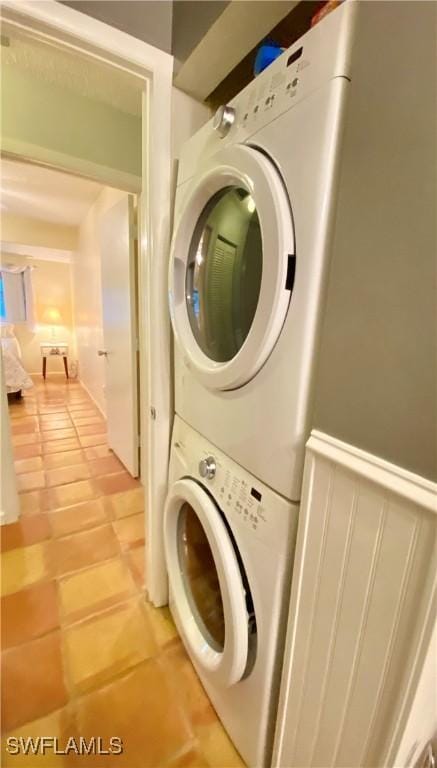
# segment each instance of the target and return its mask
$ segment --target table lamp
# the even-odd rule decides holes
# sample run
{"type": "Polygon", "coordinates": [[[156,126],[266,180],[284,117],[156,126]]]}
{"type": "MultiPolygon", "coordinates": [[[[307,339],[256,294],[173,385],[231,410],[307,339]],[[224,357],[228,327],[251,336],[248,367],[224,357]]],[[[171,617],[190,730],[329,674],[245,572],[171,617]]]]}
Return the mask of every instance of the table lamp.
{"type": "Polygon", "coordinates": [[[58,308],[52,307],[46,307],[42,315],[42,322],[51,325],[52,337],[53,341],[55,338],[55,333],[56,325],[62,325],[62,317],[60,312],[58,308]]]}

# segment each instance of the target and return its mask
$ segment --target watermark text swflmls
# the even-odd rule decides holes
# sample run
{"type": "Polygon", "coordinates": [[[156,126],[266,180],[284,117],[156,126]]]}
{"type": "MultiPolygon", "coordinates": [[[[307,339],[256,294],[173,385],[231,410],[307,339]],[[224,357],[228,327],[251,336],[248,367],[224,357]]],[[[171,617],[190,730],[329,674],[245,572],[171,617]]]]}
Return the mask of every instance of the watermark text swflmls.
{"type": "Polygon", "coordinates": [[[61,740],[57,737],[48,736],[28,737],[11,737],[6,738],[6,749],[8,753],[12,755],[23,754],[40,754],[44,755],[50,753],[58,755],[66,755],[70,754],[83,755],[119,755],[123,753],[123,742],[121,738],[112,736],[106,744],[102,737],[98,736],[94,736],[89,739],[82,737],[70,737],[66,740],[61,740]]]}

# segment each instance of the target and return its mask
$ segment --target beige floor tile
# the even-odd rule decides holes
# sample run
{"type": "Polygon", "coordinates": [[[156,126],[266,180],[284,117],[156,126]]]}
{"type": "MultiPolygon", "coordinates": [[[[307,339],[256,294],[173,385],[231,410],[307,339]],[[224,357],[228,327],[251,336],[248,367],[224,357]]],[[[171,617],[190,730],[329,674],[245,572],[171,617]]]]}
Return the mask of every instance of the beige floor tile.
{"type": "Polygon", "coordinates": [[[128,568],[120,558],[102,564],[65,578],[60,581],[61,614],[70,622],[84,617],[91,613],[113,605],[132,596],[136,590],[133,580],[128,568]]]}
{"type": "Polygon", "coordinates": [[[81,570],[97,563],[112,559],[120,554],[120,546],[111,525],[107,524],[93,529],[77,532],[71,535],[55,540],[50,548],[55,573],[59,576],[81,570]]]}
{"type": "Polygon", "coordinates": [[[56,486],[70,483],[89,478],[91,474],[88,466],[85,462],[68,466],[64,466],[52,469],[47,469],[46,471],[47,487],[56,486]]]}
{"type": "Polygon", "coordinates": [[[91,404],[83,403],[77,403],[69,406],[70,415],[73,420],[77,419],[88,418],[96,418],[101,419],[102,417],[100,413],[94,408],[89,406],[91,404]]]}
{"type": "Polygon", "coordinates": [[[53,509],[70,506],[85,501],[95,498],[98,495],[92,482],[88,480],[75,482],[53,488],[47,490],[50,506],[53,509]]]}
{"type": "Polygon", "coordinates": [[[13,447],[13,455],[15,460],[17,460],[34,457],[40,456],[42,453],[42,442],[32,444],[13,447]]]}
{"type": "MultiPolygon", "coordinates": [[[[89,467],[93,476],[103,475],[113,473],[117,473],[123,470],[123,466],[114,454],[107,456],[91,460],[88,460],[89,467]]],[[[84,450],[90,450],[89,448],[84,450]]]]}
{"type": "Polygon", "coordinates": [[[30,433],[20,434],[16,435],[12,435],[11,439],[12,441],[12,445],[17,447],[32,444],[36,444],[40,443],[40,432],[32,432],[30,433]]]}
{"type": "Polygon", "coordinates": [[[43,469],[43,461],[41,456],[36,456],[34,457],[26,458],[14,461],[15,471],[18,474],[33,472],[43,469]]]}
{"type": "Polygon", "coordinates": [[[94,424],[90,425],[78,426],[76,428],[77,434],[78,432],[79,437],[83,436],[101,434],[105,434],[106,437],[107,430],[107,426],[105,422],[101,422],[101,424],[94,424]]]}
{"type": "Polygon", "coordinates": [[[85,417],[87,416],[74,416],[73,419],[76,427],[96,424],[100,425],[105,423],[97,413],[96,415],[85,417]]]}
{"type": "Polygon", "coordinates": [[[113,518],[120,518],[135,514],[144,511],[145,497],[144,488],[140,487],[132,490],[113,494],[105,498],[105,503],[109,512],[113,518]]]}
{"type": "Polygon", "coordinates": [[[142,513],[119,519],[114,521],[113,526],[119,540],[123,548],[127,549],[133,546],[136,546],[144,542],[145,538],[145,521],[143,512],[142,513]]]}
{"type": "Polygon", "coordinates": [[[59,414],[59,419],[68,418],[68,413],[66,407],[63,405],[40,405],[38,410],[39,410],[40,415],[59,414]]]}
{"type": "Polygon", "coordinates": [[[26,420],[22,419],[15,420],[11,420],[11,434],[13,435],[26,434],[38,432],[38,424],[26,423],[26,420]]]}
{"type": "Polygon", "coordinates": [[[84,453],[80,450],[63,451],[58,453],[48,454],[43,457],[44,469],[51,469],[70,466],[76,464],[80,464],[84,462],[84,453]]]}
{"type": "Polygon", "coordinates": [[[22,515],[27,515],[46,511],[49,507],[49,501],[47,497],[46,489],[37,490],[19,493],[20,510],[22,515]]]}
{"type": "Polygon", "coordinates": [[[72,426],[67,428],[52,429],[45,431],[41,431],[41,437],[42,441],[48,441],[72,438],[76,437],[76,429],[72,426]]]}
{"type": "Polygon", "coordinates": [[[38,470],[33,472],[23,473],[17,476],[17,488],[19,492],[23,492],[35,490],[45,487],[45,475],[43,470],[38,470]]]}
{"type": "Polygon", "coordinates": [[[2,730],[7,732],[63,707],[68,702],[63,673],[60,632],[54,631],[42,637],[4,651],[2,655],[2,689],[1,693],[2,713],[2,730]]]}
{"type": "Polygon", "coordinates": [[[137,598],[96,617],[73,626],[65,631],[65,642],[67,666],[69,678],[77,692],[83,692],[96,687],[123,671],[154,655],[157,650],[151,630],[142,607],[137,598]]]}
{"type": "Polygon", "coordinates": [[[1,638],[2,650],[17,646],[47,634],[59,626],[57,587],[55,581],[43,581],[14,593],[1,597],[1,638]]]}
{"type": "Polygon", "coordinates": [[[106,432],[101,434],[93,435],[84,435],[79,437],[80,443],[82,447],[88,447],[97,445],[106,444],[106,432]]]}
{"type": "Polygon", "coordinates": [[[108,457],[113,457],[114,455],[113,451],[106,445],[98,445],[89,447],[83,449],[83,452],[87,460],[90,461],[97,459],[108,457]]]}
{"type": "Polygon", "coordinates": [[[56,511],[50,513],[50,522],[54,537],[60,537],[79,531],[100,526],[109,521],[107,517],[102,499],[96,499],[56,511]]]}
{"type": "MultiPolygon", "coordinates": [[[[154,659],[149,659],[118,680],[103,688],[79,699],[78,704],[78,731],[86,738],[98,732],[106,740],[115,733],[123,739],[123,759],[114,755],[106,757],[104,768],[155,768],[164,765],[174,756],[180,753],[192,743],[192,733],[182,715],[159,662],[154,659]]],[[[92,765],[97,767],[97,761],[92,765]]]]}
{"type": "Polygon", "coordinates": [[[67,438],[65,439],[58,439],[45,442],[42,443],[42,448],[43,454],[58,453],[64,451],[69,451],[79,449],[81,448],[78,438],[67,438]]]}
{"type": "MultiPolygon", "coordinates": [[[[58,751],[65,749],[69,736],[78,737],[77,729],[75,725],[73,713],[66,708],[54,712],[42,718],[38,719],[10,732],[8,737],[23,738],[48,736],[58,738],[58,751]]],[[[41,752],[36,754],[22,755],[11,755],[6,748],[6,735],[2,740],[1,765],[5,768],[67,768],[68,761],[61,755],[57,755],[51,750],[47,750],[46,755],[41,752]]]]}
{"type": "Polygon", "coordinates": [[[232,743],[220,722],[217,722],[212,724],[199,726],[196,730],[196,734],[199,740],[201,752],[207,761],[208,765],[212,768],[244,768],[244,762],[232,743]]]}
{"type": "Polygon", "coordinates": [[[25,424],[31,425],[38,429],[38,417],[36,416],[21,416],[13,419],[14,425],[25,424]]]}
{"type": "Polygon", "coordinates": [[[73,423],[69,418],[61,419],[53,418],[49,416],[48,417],[40,416],[40,428],[43,433],[49,431],[54,431],[66,429],[73,427],[73,423]]]}
{"type": "Polygon", "coordinates": [[[168,671],[170,681],[183,709],[188,716],[193,727],[216,723],[218,719],[211,705],[208,697],[197,675],[181,641],[170,643],[162,656],[162,661],[168,671]]]}
{"type": "Polygon", "coordinates": [[[125,559],[131,571],[137,586],[141,591],[145,589],[145,545],[141,545],[129,549],[125,554],[125,559]]]}
{"type": "Polygon", "coordinates": [[[17,521],[13,523],[3,525],[1,529],[0,542],[0,547],[2,552],[29,546],[51,538],[51,528],[48,519],[47,513],[37,513],[29,515],[20,515],[17,521]]]}
{"type": "Polygon", "coordinates": [[[145,606],[154,635],[157,644],[162,647],[171,641],[178,637],[178,633],[169,610],[167,607],[155,608],[151,603],[146,602],[145,606]]]}
{"type": "Polygon", "coordinates": [[[210,768],[205,758],[197,747],[192,748],[188,748],[188,752],[184,750],[183,754],[179,755],[175,758],[166,763],[166,768],[210,768]]]}
{"type": "Polygon", "coordinates": [[[1,594],[5,595],[13,593],[29,585],[48,577],[49,573],[46,543],[42,542],[30,546],[12,550],[1,554],[1,594]]]}

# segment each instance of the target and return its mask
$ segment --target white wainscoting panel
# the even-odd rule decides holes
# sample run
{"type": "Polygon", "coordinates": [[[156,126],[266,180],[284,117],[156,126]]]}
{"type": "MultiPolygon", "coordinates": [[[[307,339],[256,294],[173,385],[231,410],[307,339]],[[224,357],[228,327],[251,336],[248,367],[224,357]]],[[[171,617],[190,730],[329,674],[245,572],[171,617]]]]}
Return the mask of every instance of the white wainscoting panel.
{"type": "Polygon", "coordinates": [[[391,766],[403,732],[429,643],[434,621],[435,599],[437,497],[435,484],[321,433],[314,431],[307,445],[304,481],[273,764],[282,768],[344,766],[391,766]]]}

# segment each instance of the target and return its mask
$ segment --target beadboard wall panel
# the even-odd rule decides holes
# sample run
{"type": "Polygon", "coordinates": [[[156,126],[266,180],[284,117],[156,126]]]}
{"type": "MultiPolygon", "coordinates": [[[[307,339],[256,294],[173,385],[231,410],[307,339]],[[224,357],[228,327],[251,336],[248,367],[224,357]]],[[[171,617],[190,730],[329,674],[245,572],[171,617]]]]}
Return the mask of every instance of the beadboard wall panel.
{"type": "Polygon", "coordinates": [[[405,702],[414,689],[414,682],[431,616],[435,572],[436,498],[433,484],[344,444],[319,433],[314,432],[307,446],[303,491],[274,760],[274,765],[289,768],[311,766],[370,766],[389,765],[405,702]]]}

